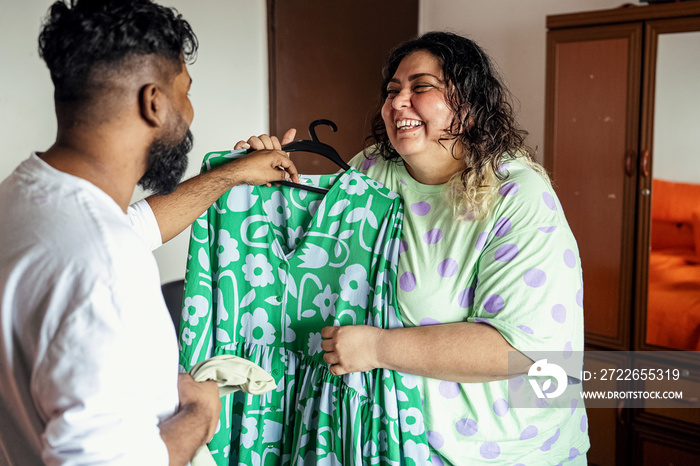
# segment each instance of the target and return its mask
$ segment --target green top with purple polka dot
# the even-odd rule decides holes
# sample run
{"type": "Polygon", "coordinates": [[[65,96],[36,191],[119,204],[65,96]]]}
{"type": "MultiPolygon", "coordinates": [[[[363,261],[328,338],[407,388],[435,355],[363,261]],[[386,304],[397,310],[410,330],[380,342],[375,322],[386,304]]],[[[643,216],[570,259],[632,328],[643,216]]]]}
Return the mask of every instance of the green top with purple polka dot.
{"type": "MultiPolygon", "coordinates": [[[[499,168],[508,177],[501,183],[495,203],[485,219],[477,221],[455,221],[451,205],[443,193],[443,185],[424,185],[412,178],[403,164],[357,154],[350,164],[399,194],[404,201],[405,215],[400,247],[398,304],[404,324],[408,326],[430,325],[455,322],[478,322],[495,327],[512,346],[525,354],[544,351],[560,354],[563,359],[583,358],[583,305],[582,274],[577,246],[551,184],[518,159],[509,159],[499,168]]],[[[585,464],[585,453],[589,447],[586,412],[582,401],[573,399],[566,409],[522,408],[510,406],[508,390],[530,390],[525,376],[504,381],[463,384],[421,377],[419,381],[433,464],[521,464],[530,465],[585,464]]],[[[580,378],[580,371],[568,375],[580,378]]]]}

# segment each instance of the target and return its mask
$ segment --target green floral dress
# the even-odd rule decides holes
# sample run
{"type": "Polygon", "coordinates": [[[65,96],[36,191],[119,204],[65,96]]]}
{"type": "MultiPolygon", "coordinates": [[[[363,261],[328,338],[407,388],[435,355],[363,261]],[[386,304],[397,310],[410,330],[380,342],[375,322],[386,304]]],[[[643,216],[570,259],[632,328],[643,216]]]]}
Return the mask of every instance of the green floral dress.
{"type": "MultiPolygon", "coordinates": [[[[396,277],[403,211],[399,196],[352,168],[341,175],[318,175],[313,184],[330,189],[325,195],[288,187],[236,187],[224,195],[194,223],[191,235],[181,328],[179,334],[180,362],[184,370],[209,357],[229,353],[253,361],[274,377],[278,388],[261,396],[237,392],[225,397],[218,431],[209,445],[217,464],[274,465],[352,465],[371,464],[418,465],[431,463],[416,377],[394,371],[376,370],[334,377],[323,360],[321,329],[326,326],[364,324],[387,328],[402,327],[396,303],[396,277]]],[[[237,157],[232,152],[215,152],[205,156],[203,171],[237,157]]]]}

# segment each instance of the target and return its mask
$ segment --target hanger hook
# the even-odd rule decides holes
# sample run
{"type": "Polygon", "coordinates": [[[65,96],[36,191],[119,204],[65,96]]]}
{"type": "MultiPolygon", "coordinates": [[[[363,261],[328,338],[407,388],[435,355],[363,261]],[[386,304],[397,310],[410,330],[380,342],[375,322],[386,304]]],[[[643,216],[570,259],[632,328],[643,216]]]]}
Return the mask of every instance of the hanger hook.
{"type": "Polygon", "coordinates": [[[315,131],[315,127],[319,125],[327,125],[332,128],[333,132],[337,132],[337,127],[335,123],[329,120],[325,119],[319,119],[312,122],[309,127],[309,133],[311,137],[313,142],[320,142],[316,135],[315,131]]]}

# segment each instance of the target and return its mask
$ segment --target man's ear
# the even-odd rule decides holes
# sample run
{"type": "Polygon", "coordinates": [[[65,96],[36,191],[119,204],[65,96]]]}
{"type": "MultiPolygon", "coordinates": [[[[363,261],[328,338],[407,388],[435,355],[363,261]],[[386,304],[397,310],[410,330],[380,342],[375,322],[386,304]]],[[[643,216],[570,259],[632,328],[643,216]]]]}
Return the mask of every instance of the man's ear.
{"type": "Polygon", "coordinates": [[[139,105],[141,115],[148,124],[155,127],[160,127],[165,123],[167,111],[166,97],[159,87],[159,86],[153,83],[149,83],[142,87],[139,94],[139,105]]]}

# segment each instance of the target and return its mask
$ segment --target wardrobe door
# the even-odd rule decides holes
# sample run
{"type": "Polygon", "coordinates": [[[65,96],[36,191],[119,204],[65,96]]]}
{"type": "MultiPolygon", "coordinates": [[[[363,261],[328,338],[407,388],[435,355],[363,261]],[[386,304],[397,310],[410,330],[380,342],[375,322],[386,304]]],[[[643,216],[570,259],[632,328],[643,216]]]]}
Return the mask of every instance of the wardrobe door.
{"type": "Polygon", "coordinates": [[[639,129],[642,23],[630,23],[597,27],[550,30],[548,34],[547,55],[547,91],[545,163],[553,179],[554,185],[579,246],[583,270],[586,343],[621,350],[629,349],[634,253],[634,221],[639,129]]]}
{"type": "MultiPolygon", "coordinates": [[[[297,128],[297,139],[309,139],[308,126],[315,119],[330,119],[339,126],[336,133],[324,125],[317,128],[317,136],[321,141],[334,147],[344,160],[348,160],[364,148],[364,138],[369,135],[370,121],[374,110],[378,109],[383,65],[391,50],[400,43],[416,36],[418,29],[418,0],[383,0],[379,2],[368,0],[267,0],[268,12],[268,37],[270,92],[270,132],[278,136],[291,127],[297,128]]],[[[318,155],[305,153],[293,153],[292,157],[301,174],[334,173],[340,168],[332,162],[318,155]]]]}
{"type": "MultiPolygon", "coordinates": [[[[641,150],[638,214],[639,226],[638,244],[637,295],[635,310],[637,335],[635,349],[700,351],[700,160],[697,153],[700,142],[700,30],[700,16],[646,22],[641,150]]],[[[685,355],[692,360],[698,362],[697,356],[685,355]]]]}

